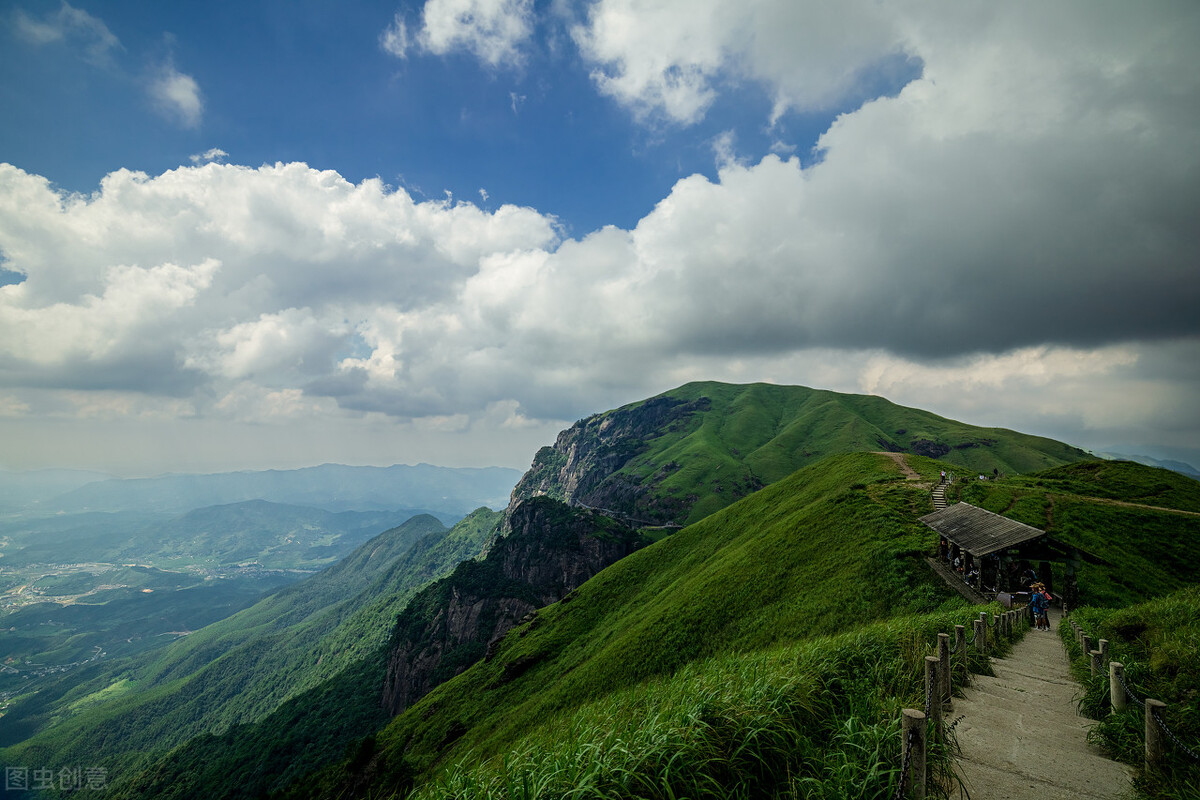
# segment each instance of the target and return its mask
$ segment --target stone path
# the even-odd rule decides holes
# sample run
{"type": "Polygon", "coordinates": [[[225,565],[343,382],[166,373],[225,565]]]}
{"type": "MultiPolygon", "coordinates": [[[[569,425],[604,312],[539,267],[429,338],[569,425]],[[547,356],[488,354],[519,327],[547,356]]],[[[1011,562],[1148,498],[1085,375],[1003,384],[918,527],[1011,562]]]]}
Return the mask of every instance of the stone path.
{"type": "Polygon", "coordinates": [[[945,492],[947,484],[944,482],[939,482],[932,490],[931,494],[933,505],[935,511],[941,510],[947,507],[947,502],[945,498],[945,492]]]}
{"type": "Polygon", "coordinates": [[[956,698],[947,720],[963,717],[955,729],[962,756],[957,764],[970,800],[1117,800],[1131,796],[1131,769],[1107,758],[1085,741],[1091,721],[1077,714],[1075,700],[1081,688],[1069,675],[1066,655],[1057,632],[1057,613],[1051,612],[1052,629],[1048,632],[1031,629],[1006,658],[992,660],[995,677],[974,675],[962,698],[956,698]]]}

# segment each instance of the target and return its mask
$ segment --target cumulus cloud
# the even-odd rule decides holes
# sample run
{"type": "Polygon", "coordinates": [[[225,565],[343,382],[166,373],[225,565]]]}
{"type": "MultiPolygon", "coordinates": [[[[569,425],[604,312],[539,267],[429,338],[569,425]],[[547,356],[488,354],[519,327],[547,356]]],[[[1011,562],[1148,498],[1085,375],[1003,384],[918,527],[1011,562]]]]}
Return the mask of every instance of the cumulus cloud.
{"type": "Polygon", "coordinates": [[[690,124],[700,120],[723,87],[742,79],[762,83],[774,97],[773,119],[789,109],[829,109],[860,91],[870,72],[912,51],[903,23],[891,6],[867,0],[851,0],[834,4],[751,0],[736,4],[712,0],[600,0],[589,7],[586,23],[575,26],[572,34],[583,55],[595,65],[592,76],[599,90],[633,109],[640,116],[660,114],[679,123],[690,124]]]}
{"type": "Polygon", "coordinates": [[[387,322],[409,311],[449,301],[486,255],[553,247],[558,235],[553,220],[527,209],[504,205],[489,214],[470,204],[416,202],[403,190],[391,190],[376,179],[353,185],[336,174],[294,164],[248,168],[213,163],[171,171],[156,178],[124,170],[108,175],[92,197],[59,193],[44,179],[8,165],[0,166],[0,249],[26,277],[21,283],[0,288],[0,385],[112,386],[124,381],[151,392],[198,382],[218,387],[252,379],[275,390],[353,379],[354,371],[338,366],[381,336],[394,336],[387,322]]]}
{"type": "Polygon", "coordinates": [[[122,48],[117,36],[113,35],[104,22],[81,9],[77,9],[64,1],[56,12],[51,13],[40,19],[35,19],[23,10],[17,10],[14,17],[16,33],[26,41],[38,45],[62,42],[79,49],[84,60],[99,65],[108,65],[114,51],[122,48]]]}
{"type": "Polygon", "coordinates": [[[204,104],[198,83],[192,76],[179,72],[172,63],[167,63],[160,68],[158,74],[150,81],[149,92],[156,108],[165,116],[186,128],[195,128],[199,126],[203,113],[204,104]]]}
{"type": "MultiPolygon", "coordinates": [[[[519,66],[524,60],[522,48],[532,36],[534,25],[533,0],[427,0],[422,12],[421,27],[416,39],[423,51],[441,55],[460,50],[471,54],[490,67],[519,66]]],[[[406,22],[398,13],[390,25],[381,33],[380,42],[382,50],[402,59],[407,55],[410,45],[406,22]]]]}

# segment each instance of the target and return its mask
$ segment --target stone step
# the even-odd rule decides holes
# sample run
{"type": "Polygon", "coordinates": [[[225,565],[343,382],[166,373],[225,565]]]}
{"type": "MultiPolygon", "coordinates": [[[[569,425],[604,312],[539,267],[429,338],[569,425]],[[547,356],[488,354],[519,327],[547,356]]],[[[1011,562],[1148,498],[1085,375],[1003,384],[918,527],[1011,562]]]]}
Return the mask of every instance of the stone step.
{"type": "Polygon", "coordinates": [[[962,781],[972,800],[1005,800],[1028,797],[1074,800],[1086,798],[1119,800],[1131,787],[1131,769],[1106,758],[1087,741],[1087,730],[1095,723],[1077,714],[1076,699],[1082,689],[1072,678],[1060,639],[1055,633],[1028,631],[1007,658],[992,660],[994,676],[975,676],[956,701],[952,717],[962,716],[956,728],[962,781]]]}

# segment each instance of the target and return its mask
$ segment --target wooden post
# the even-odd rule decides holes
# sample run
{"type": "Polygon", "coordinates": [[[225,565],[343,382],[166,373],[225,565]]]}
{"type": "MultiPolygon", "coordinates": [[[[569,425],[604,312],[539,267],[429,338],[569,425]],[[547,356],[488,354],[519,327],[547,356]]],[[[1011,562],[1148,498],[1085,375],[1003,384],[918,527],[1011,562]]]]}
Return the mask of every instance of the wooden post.
{"type": "Polygon", "coordinates": [[[964,686],[969,680],[970,673],[967,658],[967,647],[965,629],[964,625],[955,625],[955,649],[959,657],[958,661],[963,674],[964,686]]]}
{"type": "Polygon", "coordinates": [[[949,635],[945,633],[938,633],[938,650],[940,694],[942,701],[946,710],[952,710],[953,706],[952,695],[952,681],[950,671],[950,658],[949,635]]]}
{"type": "Polygon", "coordinates": [[[929,709],[929,716],[933,724],[933,731],[934,741],[944,742],[944,733],[942,727],[942,704],[939,697],[940,693],[939,659],[935,656],[925,656],[926,666],[926,703],[929,709]]]}
{"type": "Polygon", "coordinates": [[[1099,639],[1098,648],[1100,652],[1102,662],[1107,662],[1109,657],[1109,642],[1105,639],[1099,639]]]}
{"type": "Polygon", "coordinates": [[[907,795],[915,800],[924,800],[926,792],[926,715],[921,711],[913,709],[903,709],[902,713],[901,748],[902,757],[908,746],[910,731],[914,731],[912,747],[909,757],[908,785],[909,789],[907,795]]]}
{"type": "Polygon", "coordinates": [[[1099,674],[1100,675],[1102,671],[1101,651],[1097,649],[1090,651],[1090,672],[1093,682],[1099,674]]]}
{"type": "Polygon", "coordinates": [[[1109,665],[1110,699],[1113,713],[1124,711],[1127,705],[1127,696],[1121,682],[1123,675],[1123,665],[1121,662],[1111,661],[1109,665]]]}
{"type": "Polygon", "coordinates": [[[1156,766],[1162,760],[1164,749],[1161,729],[1153,716],[1154,710],[1164,708],[1166,704],[1158,700],[1147,698],[1145,702],[1145,765],[1147,769],[1156,766]]]}
{"type": "Polygon", "coordinates": [[[1092,637],[1086,634],[1083,634],[1081,644],[1084,655],[1089,654],[1093,648],[1093,644],[1092,637]]]}
{"type": "Polygon", "coordinates": [[[987,640],[986,628],[981,620],[975,619],[973,625],[976,651],[982,654],[986,654],[987,648],[987,640]]]}

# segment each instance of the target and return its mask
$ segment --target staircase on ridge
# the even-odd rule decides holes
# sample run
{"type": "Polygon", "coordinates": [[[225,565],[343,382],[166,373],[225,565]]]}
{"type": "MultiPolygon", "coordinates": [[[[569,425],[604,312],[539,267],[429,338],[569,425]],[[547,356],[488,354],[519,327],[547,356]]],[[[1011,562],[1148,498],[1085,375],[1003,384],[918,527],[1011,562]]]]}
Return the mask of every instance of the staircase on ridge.
{"type": "Polygon", "coordinates": [[[945,493],[947,482],[944,477],[932,490],[932,497],[933,507],[935,511],[941,510],[947,507],[947,502],[945,497],[945,493]]]}

